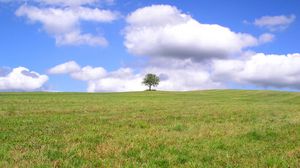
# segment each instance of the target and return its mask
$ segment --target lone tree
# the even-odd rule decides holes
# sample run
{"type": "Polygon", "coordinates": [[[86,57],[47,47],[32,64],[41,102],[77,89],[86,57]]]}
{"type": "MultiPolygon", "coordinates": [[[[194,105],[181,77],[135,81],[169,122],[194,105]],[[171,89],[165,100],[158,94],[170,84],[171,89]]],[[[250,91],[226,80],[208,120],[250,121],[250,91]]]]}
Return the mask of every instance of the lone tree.
{"type": "Polygon", "coordinates": [[[147,74],[144,78],[142,83],[147,86],[149,87],[149,91],[151,91],[151,87],[153,86],[154,87],[158,85],[160,81],[159,77],[154,74],[148,73],[150,74],[147,74]]]}

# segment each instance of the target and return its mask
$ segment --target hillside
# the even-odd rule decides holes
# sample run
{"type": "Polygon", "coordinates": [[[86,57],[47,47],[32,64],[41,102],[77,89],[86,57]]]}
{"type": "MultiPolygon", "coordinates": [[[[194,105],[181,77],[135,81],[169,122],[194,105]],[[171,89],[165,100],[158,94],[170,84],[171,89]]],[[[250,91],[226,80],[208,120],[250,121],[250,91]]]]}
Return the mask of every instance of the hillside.
{"type": "Polygon", "coordinates": [[[209,91],[181,92],[142,92],[120,93],[0,93],[0,167],[120,167],[268,167],[300,167],[300,93],[265,91],[217,90],[209,91]]]}

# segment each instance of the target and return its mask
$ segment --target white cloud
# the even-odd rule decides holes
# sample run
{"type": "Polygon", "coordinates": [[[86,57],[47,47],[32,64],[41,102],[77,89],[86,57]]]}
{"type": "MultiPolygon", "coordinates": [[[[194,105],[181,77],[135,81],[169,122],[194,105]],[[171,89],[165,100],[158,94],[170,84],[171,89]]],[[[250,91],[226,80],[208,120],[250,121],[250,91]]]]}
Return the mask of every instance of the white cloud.
{"type": "Polygon", "coordinates": [[[215,80],[224,81],[233,81],[238,83],[247,84],[253,84],[259,86],[265,87],[284,88],[293,88],[300,89],[300,54],[276,55],[268,55],[261,53],[255,54],[245,59],[241,60],[215,60],[212,68],[213,70],[213,76],[215,80]]]}
{"type": "Polygon", "coordinates": [[[286,15],[282,15],[278,16],[264,16],[260,18],[256,19],[255,18],[254,25],[261,27],[262,27],[269,29],[271,31],[283,30],[287,28],[289,25],[295,21],[296,17],[295,15],[285,16],[286,15]]]}
{"type": "MultiPolygon", "coordinates": [[[[221,83],[212,81],[209,74],[201,65],[197,63],[193,63],[189,61],[183,61],[173,60],[168,62],[175,66],[169,66],[165,67],[157,65],[148,66],[136,73],[133,68],[120,68],[114,71],[108,72],[102,67],[96,67],[86,66],[76,71],[69,71],[68,75],[69,74],[73,79],[87,81],[88,86],[87,89],[88,92],[111,91],[141,91],[146,89],[147,87],[142,85],[142,81],[146,73],[154,73],[160,76],[161,81],[157,89],[162,90],[196,90],[218,88],[225,88],[221,83]]],[[[56,69],[56,67],[61,67],[62,65],[66,65],[69,63],[64,63],[51,69],[56,69]]],[[[64,73],[67,71],[62,71],[60,72],[64,73]]]]}
{"type": "Polygon", "coordinates": [[[148,65],[138,71],[131,68],[121,68],[115,71],[107,71],[101,67],[94,67],[86,66],[76,71],[71,71],[68,73],[73,79],[87,81],[87,91],[91,92],[108,91],[141,91],[147,89],[141,83],[145,74],[150,73],[156,74],[160,77],[161,81],[159,85],[156,89],[161,90],[168,90],[179,91],[196,90],[209,89],[226,88],[226,82],[245,85],[254,85],[259,87],[282,88],[300,89],[300,54],[276,55],[268,55],[261,53],[258,54],[249,52],[238,59],[218,59],[212,60],[211,64],[206,64],[194,62],[190,60],[183,60],[162,58],[157,62],[153,61],[148,65]]]}
{"type": "Polygon", "coordinates": [[[86,66],[82,68],[78,71],[74,72],[70,74],[72,78],[79,80],[88,81],[92,80],[96,80],[100,78],[101,78],[106,75],[106,70],[104,68],[100,67],[98,67],[94,68],[90,66],[86,66]]]}
{"type": "Polygon", "coordinates": [[[99,0],[38,0],[38,2],[46,3],[47,4],[56,5],[71,6],[78,6],[88,4],[93,4],[97,2],[99,2],[99,0]]]}
{"type": "Polygon", "coordinates": [[[27,91],[31,91],[39,89],[48,81],[48,76],[44,75],[41,75],[26,68],[22,67],[16,67],[18,68],[14,68],[11,72],[7,73],[3,76],[0,76],[0,90],[10,90],[27,91]]]}
{"type": "Polygon", "coordinates": [[[200,60],[214,58],[225,58],[233,54],[240,53],[243,49],[261,44],[261,42],[267,42],[270,40],[265,40],[261,41],[249,34],[243,33],[237,33],[232,31],[228,28],[215,24],[203,24],[194,19],[189,15],[183,13],[175,7],[167,5],[153,5],[151,6],[138,9],[129,15],[126,20],[128,25],[125,29],[125,45],[130,53],[138,55],[156,57],[169,57],[185,59],[187,58],[191,58],[195,60],[200,60]]]}
{"type": "Polygon", "coordinates": [[[58,65],[48,70],[49,74],[67,74],[71,76],[75,80],[87,81],[88,86],[87,89],[88,92],[109,91],[134,91],[143,90],[144,87],[141,85],[141,81],[142,77],[138,74],[133,73],[132,69],[128,68],[121,68],[115,71],[107,72],[104,68],[100,67],[96,67],[86,66],[81,68],[75,61],[70,61],[65,63],[58,65]]]}
{"type": "Polygon", "coordinates": [[[94,37],[93,35],[89,34],[80,34],[80,32],[76,31],[68,33],[67,33],[62,36],[58,35],[57,37],[56,35],[56,44],[59,45],[70,45],[68,44],[77,45],[81,45],[86,44],[92,46],[107,46],[108,44],[107,40],[103,37],[94,37]]]}
{"type": "Polygon", "coordinates": [[[37,2],[42,3],[53,5],[68,6],[73,6],[90,5],[104,3],[109,4],[113,4],[114,2],[114,0],[36,0],[37,2]]]}
{"type": "Polygon", "coordinates": [[[80,71],[81,68],[80,67],[75,61],[71,61],[64,63],[56,66],[48,70],[48,73],[51,74],[65,74],[72,73],[80,71]]]}
{"type": "Polygon", "coordinates": [[[87,91],[90,92],[107,92],[112,91],[116,92],[131,91],[140,91],[145,90],[145,86],[144,88],[141,83],[143,78],[140,74],[134,74],[132,69],[128,68],[121,68],[117,70],[110,72],[105,76],[97,80],[89,81],[87,91]]]}
{"type": "Polygon", "coordinates": [[[53,36],[56,40],[57,45],[81,45],[83,44],[95,46],[106,46],[107,42],[105,38],[100,35],[95,36],[88,33],[85,34],[81,32],[80,23],[81,21],[102,22],[110,22],[118,18],[118,13],[107,10],[102,10],[97,8],[81,7],[67,7],[63,8],[51,7],[44,8],[38,7],[33,6],[23,5],[16,12],[16,16],[26,16],[30,22],[34,23],[37,22],[41,23],[43,25],[43,29],[49,34],[53,36]]]}
{"type": "Polygon", "coordinates": [[[148,73],[153,73],[159,75],[161,80],[157,90],[179,90],[183,91],[190,90],[225,88],[225,83],[232,82],[239,84],[255,85],[262,87],[285,88],[296,88],[300,89],[300,54],[280,55],[271,55],[251,53],[244,53],[247,48],[269,42],[274,40],[274,35],[269,33],[263,34],[256,38],[249,34],[233,32],[228,28],[219,25],[203,24],[194,19],[189,15],[183,13],[176,8],[168,5],[154,5],[152,6],[138,9],[129,15],[126,19],[127,25],[125,29],[125,45],[129,52],[137,55],[150,56],[149,62],[142,68],[137,71],[133,68],[120,68],[114,71],[108,71],[101,67],[93,67],[89,66],[81,67],[73,61],[58,65],[48,71],[53,74],[69,74],[73,79],[87,81],[87,91],[91,92],[106,91],[139,91],[144,90],[148,87],[142,85],[143,76],[148,73]],[[207,59],[211,60],[211,62],[202,61],[207,59]],[[239,60],[235,56],[240,56],[239,60]]]}
{"type": "Polygon", "coordinates": [[[74,61],[68,61],[68,62],[61,64],[55,66],[49,69],[48,72],[50,74],[68,74],[73,78],[77,80],[87,81],[91,80],[95,80],[100,78],[106,75],[106,71],[104,68],[100,67],[98,67],[94,68],[90,66],[86,66],[82,68],[74,61]]]}
{"type": "Polygon", "coordinates": [[[140,91],[145,90],[148,88],[141,83],[144,77],[148,73],[152,73],[156,74],[160,77],[161,81],[159,85],[155,89],[161,90],[176,91],[200,90],[207,89],[225,88],[221,83],[212,81],[210,77],[209,73],[198,68],[193,68],[177,69],[173,69],[158,67],[147,67],[139,73],[133,73],[133,70],[129,68],[122,68],[116,71],[111,72],[106,76],[93,81],[89,81],[87,90],[90,92],[109,91],[140,91]]]}
{"type": "Polygon", "coordinates": [[[263,43],[267,43],[273,41],[275,37],[273,34],[267,33],[265,33],[260,36],[259,37],[259,42],[263,44],[263,43]]]}
{"type": "Polygon", "coordinates": [[[186,67],[175,67],[171,68],[167,66],[168,67],[151,67],[144,69],[144,74],[151,72],[160,76],[161,81],[157,89],[161,90],[176,91],[182,91],[197,90],[210,89],[225,88],[225,87],[222,83],[213,81],[211,78],[210,74],[207,70],[203,69],[201,65],[194,63],[192,63],[186,67]]]}

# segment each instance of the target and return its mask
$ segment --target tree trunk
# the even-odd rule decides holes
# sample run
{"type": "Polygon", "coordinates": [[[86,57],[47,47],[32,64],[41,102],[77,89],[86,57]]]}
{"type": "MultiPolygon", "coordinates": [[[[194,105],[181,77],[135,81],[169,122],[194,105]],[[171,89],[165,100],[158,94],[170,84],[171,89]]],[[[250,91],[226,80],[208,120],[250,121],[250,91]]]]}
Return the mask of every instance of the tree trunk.
{"type": "Polygon", "coordinates": [[[151,85],[149,85],[149,91],[151,91],[151,85]]]}

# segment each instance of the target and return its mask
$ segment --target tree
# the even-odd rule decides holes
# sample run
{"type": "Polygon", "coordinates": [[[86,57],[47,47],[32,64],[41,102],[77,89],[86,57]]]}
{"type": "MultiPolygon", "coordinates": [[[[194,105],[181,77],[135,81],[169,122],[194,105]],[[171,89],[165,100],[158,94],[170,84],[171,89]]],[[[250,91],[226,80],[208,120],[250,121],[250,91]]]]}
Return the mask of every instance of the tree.
{"type": "Polygon", "coordinates": [[[147,86],[149,87],[149,91],[151,91],[151,87],[153,86],[154,87],[158,85],[160,81],[159,77],[154,74],[148,73],[150,74],[147,74],[144,78],[142,83],[147,86]]]}

